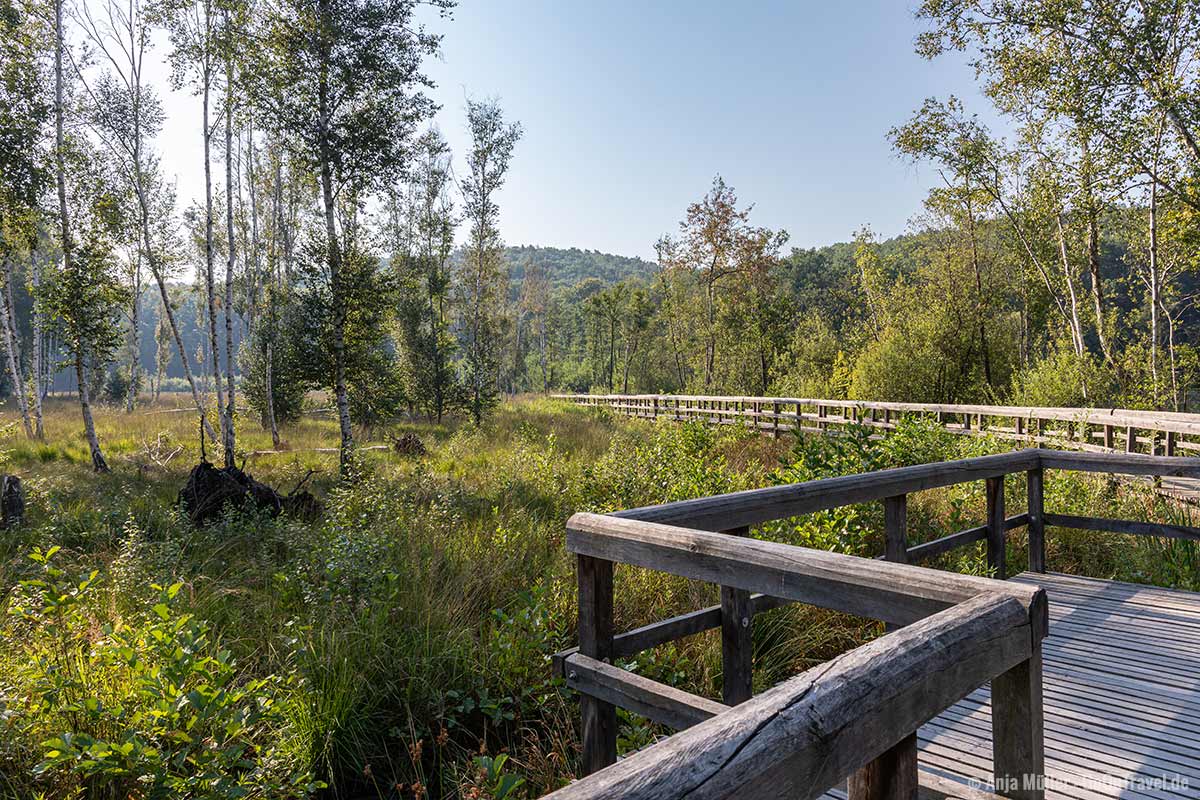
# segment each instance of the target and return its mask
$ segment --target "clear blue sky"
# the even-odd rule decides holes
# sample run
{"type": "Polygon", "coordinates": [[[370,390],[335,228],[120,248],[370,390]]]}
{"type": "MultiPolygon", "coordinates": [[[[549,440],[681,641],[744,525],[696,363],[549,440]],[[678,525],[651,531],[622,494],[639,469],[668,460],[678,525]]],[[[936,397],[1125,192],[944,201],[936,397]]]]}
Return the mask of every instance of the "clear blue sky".
{"type": "MultiPolygon", "coordinates": [[[[904,121],[926,97],[958,94],[976,111],[988,110],[963,59],[948,57],[927,63],[912,51],[919,27],[906,0],[854,0],[850,2],[677,0],[657,2],[557,0],[461,0],[452,20],[431,23],[445,34],[442,57],[427,70],[439,84],[434,96],[443,106],[437,121],[460,156],[465,146],[464,97],[496,96],[525,130],[501,199],[503,236],[508,243],[573,246],[652,258],[655,239],[674,230],[688,203],[700,197],[718,172],[755,208],[755,223],[790,231],[792,245],[812,246],[846,239],[864,223],[886,237],[903,232],[936,176],[930,168],[915,169],[894,157],[885,138],[889,128],[904,121]]],[[[199,173],[198,154],[174,149],[180,139],[195,138],[195,99],[181,95],[169,98],[170,123],[163,140],[172,143],[165,166],[179,176],[180,204],[200,195],[199,173]]]]}

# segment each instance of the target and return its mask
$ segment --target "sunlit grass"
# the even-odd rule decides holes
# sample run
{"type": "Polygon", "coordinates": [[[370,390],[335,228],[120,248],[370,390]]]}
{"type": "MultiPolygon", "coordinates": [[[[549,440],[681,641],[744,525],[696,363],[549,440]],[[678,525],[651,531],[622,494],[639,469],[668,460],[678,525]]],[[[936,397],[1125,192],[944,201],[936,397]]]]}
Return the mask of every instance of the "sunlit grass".
{"type": "MultiPolygon", "coordinates": [[[[385,797],[389,782],[422,782],[434,796],[451,796],[469,783],[478,750],[506,748],[535,795],[561,785],[577,768],[576,709],[569,694],[550,682],[548,654],[573,642],[576,610],[574,563],[564,547],[564,522],[574,511],[622,508],[755,487],[804,476],[774,472],[798,461],[790,435],[775,439],[743,431],[632,420],[535,396],[506,401],[479,427],[458,419],[438,425],[414,419],[357,433],[362,470],[357,486],[343,486],[338,477],[336,420],[318,408],[282,431],[284,442],[276,451],[267,432],[250,416],[238,417],[238,464],[285,493],[303,481],[325,503],[324,519],[314,521],[235,513],[205,528],[193,528],[176,507],[178,491],[200,456],[199,425],[186,397],[170,396],[132,412],[98,406],[95,421],[113,473],[93,474],[74,398],[52,398],[47,404],[45,441],[27,441],[11,406],[0,409],[2,467],[26,482],[27,523],[0,536],[0,620],[34,570],[29,551],[59,545],[59,565],[72,576],[97,570],[101,583],[82,634],[60,633],[64,647],[97,648],[106,627],[144,625],[158,585],[181,584],[179,601],[237,661],[240,680],[288,676],[279,740],[294,761],[336,787],[340,796],[385,797]],[[404,431],[418,434],[430,452],[422,458],[398,454],[387,444],[404,431]]],[[[880,633],[878,624],[797,605],[764,614],[755,627],[756,686],[762,689],[880,633]]],[[[1121,537],[1053,531],[1048,544],[1052,568],[1130,580],[1194,582],[1198,562],[1192,549],[1131,548],[1121,537]]],[[[717,603],[716,587],[622,565],[616,574],[615,619],[620,630],[717,603]]],[[[721,690],[720,636],[712,631],[641,655],[629,665],[649,676],[716,698],[721,690]]],[[[1058,474],[1047,482],[1047,502],[1059,511],[1136,519],[1162,514],[1142,487],[1058,474]]],[[[71,796],[81,785],[69,776],[34,780],[29,773],[51,731],[39,718],[18,717],[18,727],[0,725],[0,774],[20,776],[0,796],[71,796]]],[[[913,543],[982,523],[985,504],[980,484],[919,493],[908,506],[913,543]]],[[[882,551],[879,504],[864,504],[843,518],[801,518],[771,533],[794,543],[834,542],[845,551],[869,556],[882,551]]],[[[1005,445],[914,433],[891,444],[885,455],[905,462],[954,458],[1005,445]]],[[[0,704],[21,709],[35,693],[36,681],[7,682],[29,666],[24,638],[12,627],[0,632],[0,704]]],[[[981,549],[968,547],[929,566],[975,572],[986,570],[981,549]]],[[[851,471],[879,456],[866,439],[833,467],[851,471]]],[[[632,747],[657,731],[628,716],[622,732],[632,747]]],[[[1005,490],[1013,513],[1023,508],[1024,478],[1015,476],[1005,490]]],[[[1010,560],[1017,565],[1026,555],[1020,533],[1010,536],[1010,560]]],[[[132,689],[114,686],[106,698],[132,689]]]]}

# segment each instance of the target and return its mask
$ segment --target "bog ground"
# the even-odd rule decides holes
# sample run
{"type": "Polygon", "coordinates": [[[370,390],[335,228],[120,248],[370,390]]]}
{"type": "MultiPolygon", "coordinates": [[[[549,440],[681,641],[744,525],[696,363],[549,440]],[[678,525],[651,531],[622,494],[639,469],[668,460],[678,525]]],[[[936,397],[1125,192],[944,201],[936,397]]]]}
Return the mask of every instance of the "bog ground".
{"type": "MultiPolygon", "coordinates": [[[[575,577],[563,541],[565,519],[576,510],[604,511],[818,477],[1006,450],[1006,442],[958,437],[926,423],[905,419],[882,441],[851,425],[845,436],[760,437],[743,430],[618,418],[605,411],[533,398],[505,402],[484,426],[416,423],[358,432],[365,447],[415,432],[430,450],[425,457],[403,456],[391,448],[362,450],[359,479],[350,486],[337,478],[336,421],[315,412],[284,432],[283,451],[270,453],[270,436],[243,418],[237,433],[249,473],[285,492],[307,475],[325,510],[313,521],[232,512],[210,527],[194,528],[176,507],[176,493],[199,456],[197,420],[171,406],[98,410],[97,424],[115,473],[93,474],[73,403],[51,404],[46,443],[27,442],[7,410],[3,469],[24,479],[29,507],[25,525],[0,535],[0,580],[6,611],[0,646],[0,790],[9,797],[126,797],[149,787],[174,795],[281,797],[535,797],[568,781],[579,770],[578,701],[552,675],[548,656],[575,640],[575,577]]],[[[1054,531],[1048,537],[1048,565],[1053,570],[1196,589],[1197,563],[1193,543],[1054,531]]],[[[801,605],[764,614],[755,626],[755,685],[763,688],[874,636],[879,625],[801,605]]],[[[882,553],[882,509],[866,504],[763,525],[753,536],[860,555],[882,553]]],[[[1065,475],[1047,481],[1046,500],[1063,513],[1183,521],[1186,514],[1139,486],[1065,475]]],[[[622,567],[617,580],[616,623],[621,630],[716,602],[713,588],[622,567]]],[[[706,634],[645,653],[626,668],[712,698],[720,695],[720,639],[706,634]]],[[[909,509],[913,544],[977,523],[984,515],[982,488],[962,486],[928,494],[909,509]]],[[[620,750],[644,746],[663,730],[638,716],[621,716],[620,750]]],[[[937,561],[940,568],[976,573],[987,571],[979,546],[937,561]]],[[[1008,508],[1022,509],[1024,487],[1012,484],[1008,508]]],[[[1023,559],[1021,537],[1014,537],[1009,559],[1023,559]]]]}

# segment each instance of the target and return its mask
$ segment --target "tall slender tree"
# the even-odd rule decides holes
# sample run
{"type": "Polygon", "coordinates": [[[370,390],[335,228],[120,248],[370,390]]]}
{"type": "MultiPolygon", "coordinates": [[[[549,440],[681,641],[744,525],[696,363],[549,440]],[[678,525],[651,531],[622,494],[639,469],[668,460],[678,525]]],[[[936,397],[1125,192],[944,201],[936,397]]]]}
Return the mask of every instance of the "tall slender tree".
{"type": "Polygon", "coordinates": [[[214,434],[193,376],[167,284],[172,272],[169,241],[173,235],[174,192],[162,180],[160,165],[150,142],[161,129],[164,116],[157,96],[145,80],[145,58],[151,43],[153,26],[163,9],[145,7],[140,0],[129,3],[109,0],[95,7],[86,3],[80,7],[78,21],[92,46],[102,55],[103,73],[92,82],[85,80],[82,69],[75,72],[84,85],[90,110],[88,116],[91,130],[102,143],[113,162],[117,174],[136,200],[131,222],[138,233],[140,256],[155,279],[169,326],[201,423],[211,438],[214,434]]]}
{"type": "MultiPolygon", "coordinates": [[[[264,124],[289,143],[294,152],[317,177],[324,230],[323,248],[329,292],[329,320],[332,373],[327,381],[334,394],[340,430],[340,466],[343,477],[350,476],[354,457],[354,436],[347,380],[347,321],[351,311],[347,304],[355,289],[346,283],[356,272],[345,268],[353,226],[339,225],[340,211],[393,184],[409,161],[412,140],[418,127],[435,111],[435,105],[421,90],[432,84],[422,71],[424,59],[438,52],[441,36],[429,32],[414,19],[418,0],[277,0],[266,12],[254,74],[255,98],[264,124]]],[[[425,3],[446,15],[454,5],[452,0],[433,0],[425,3]]]]}
{"type": "MultiPolygon", "coordinates": [[[[15,262],[23,256],[33,273],[40,269],[40,259],[36,251],[42,241],[41,195],[50,181],[45,136],[51,115],[51,106],[42,88],[44,77],[41,47],[44,32],[38,19],[10,0],[0,0],[0,51],[6,55],[0,63],[0,280],[4,281],[0,305],[8,370],[17,404],[27,437],[42,437],[41,403],[37,385],[37,360],[35,356],[32,376],[27,375],[22,357],[12,287],[17,278],[15,262]]],[[[34,339],[41,333],[40,309],[34,308],[34,339]]]]}
{"type": "MultiPolygon", "coordinates": [[[[216,398],[220,440],[223,446],[228,442],[224,389],[221,376],[215,272],[216,246],[214,226],[215,218],[212,178],[212,143],[215,127],[211,112],[212,97],[218,74],[220,24],[217,18],[219,11],[215,0],[165,0],[156,8],[158,17],[167,24],[173,48],[170,56],[173,83],[177,87],[190,86],[201,98],[201,132],[205,186],[204,217],[204,259],[202,272],[207,306],[207,326],[210,376],[216,398]]],[[[215,437],[211,426],[206,426],[209,437],[215,437]]],[[[180,345],[181,358],[186,362],[187,357],[180,345]]]]}
{"type": "Polygon", "coordinates": [[[408,362],[410,400],[424,408],[430,416],[440,422],[455,392],[453,362],[454,340],[450,328],[450,263],[458,219],[450,193],[452,179],[449,148],[440,132],[434,127],[421,136],[416,143],[415,162],[405,186],[392,194],[392,212],[389,227],[392,233],[395,266],[399,274],[401,335],[408,362]]]}
{"type": "Polygon", "coordinates": [[[506,124],[499,101],[491,99],[481,101],[467,100],[467,121],[472,143],[468,158],[468,171],[461,181],[465,214],[471,226],[460,278],[460,311],[463,329],[463,379],[468,395],[469,410],[477,424],[497,401],[499,386],[499,338],[503,308],[507,292],[507,275],[499,229],[499,208],[495,194],[503,185],[511,158],[522,133],[519,123],[506,124]]]}

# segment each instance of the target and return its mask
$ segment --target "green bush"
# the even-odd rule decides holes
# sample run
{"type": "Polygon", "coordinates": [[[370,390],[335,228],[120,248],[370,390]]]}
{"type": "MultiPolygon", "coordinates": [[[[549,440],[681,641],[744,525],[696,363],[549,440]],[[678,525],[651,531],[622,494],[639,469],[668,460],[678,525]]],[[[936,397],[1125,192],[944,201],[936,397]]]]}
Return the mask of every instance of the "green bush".
{"type": "Polygon", "coordinates": [[[287,736],[280,704],[291,689],[290,680],[274,676],[244,680],[229,653],[212,643],[206,625],[176,607],[181,584],[156,588],[155,604],[133,619],[100,620],[97,570],[79,579],[52,565],[57,547],[31,553],[41,575],[21,582],[22,591],[9,607],[3,705],[18,715],[7,723],[41,755],[29,772],[38,783],[68,795],[74,785],[93,797],[289,798],[307,796],[318,788],[304,765],[286,757],[278,742],[287,736]]]}
{"type": "Polygon", "coordinates": [[[303,356],[296,345],[294,338],[271,330],[268,319],[257,325],[249,342],[239,350],[239,364],[241,373],[240,388],[248,406],[265,427],[269,425],[267,388],[268,344],[270,344],[271,396],[276,421],[279,426],[292,424],[299,420],[303,410],[305,396],[311,387],[304,379],[303,356]]]}
{"type": "Polygon", "coordinates": [[[640,428],[618,434],[607,451],[584,475],[584,506],[591,510],[605,512],[623,508],[662,503],[729,492],[745,488],[741,479],[720,450],[722,436],[713,428],[698,422],[674,423],[664,419],[650,429],[647,437],[640,428]]]}

